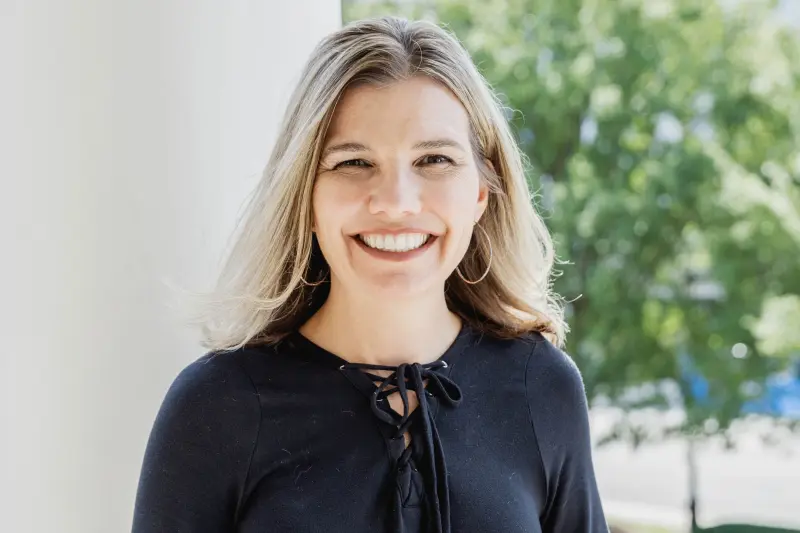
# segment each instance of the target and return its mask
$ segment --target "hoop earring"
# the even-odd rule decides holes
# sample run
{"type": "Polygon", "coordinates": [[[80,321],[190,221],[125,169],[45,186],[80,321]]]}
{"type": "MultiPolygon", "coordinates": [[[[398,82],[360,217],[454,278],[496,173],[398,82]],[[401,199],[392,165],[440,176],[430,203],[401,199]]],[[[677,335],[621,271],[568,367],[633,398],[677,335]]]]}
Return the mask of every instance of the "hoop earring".
{"type": "Polygon", "coordinates": [[[490,255],[486,269],[482,275],[477,280],[473,281],[467,280],[463,275],[457,265],[456,270],[457,275],[461,278],[461,280],[470,285],[474,285],[480,282],[485,279],[489,272],[492,264],[493,252],[490,238],[487,232],[481,226],[476,223],[476,227],[482,231],[486,238],[489,247],[490,255]]]}
{"type": "Polygon", "coordinates": [[[314,283],[309,283],[301,274],[300,278],[304,285],[311,287],[315,287],[320,285],[327,281],[327,272],[323,278],[318,281],[314,283]]]}

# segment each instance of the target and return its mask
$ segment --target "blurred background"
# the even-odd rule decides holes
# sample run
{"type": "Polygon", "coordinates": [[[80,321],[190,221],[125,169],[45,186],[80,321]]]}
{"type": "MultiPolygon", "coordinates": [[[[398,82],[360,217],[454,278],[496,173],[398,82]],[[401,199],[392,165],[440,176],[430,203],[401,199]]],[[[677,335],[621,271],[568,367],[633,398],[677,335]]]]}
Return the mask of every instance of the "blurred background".
{"type": "Polygon", "coordinates": [[[568,350],[581,368],[590,400],[597,475],[609,521],[626,532],[674,532],[701,529],[732,532],[800,528],[800,0],[360,0],[244,1],[0,0],[0,169],[1,273],[0,531],[104,532],[128,530],[145,441],[165,391],[179,370],[201,354],[196,333],[180,327],[169,283],[204,289],[211,283],[239,209],[265,164],[281,113],[304,60],[321,37],[353,19],[386,14],[433,20],[454,31],[500,96],[527,159],[535,201],[554,235],[561,263],[555,289],[568,301],[568,350]]]}

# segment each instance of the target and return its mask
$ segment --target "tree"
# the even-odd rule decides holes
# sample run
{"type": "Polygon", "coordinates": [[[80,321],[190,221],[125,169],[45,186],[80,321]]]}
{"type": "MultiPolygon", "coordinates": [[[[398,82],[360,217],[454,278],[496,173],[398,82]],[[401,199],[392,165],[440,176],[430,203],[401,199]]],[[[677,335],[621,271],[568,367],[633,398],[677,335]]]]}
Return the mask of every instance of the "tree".
{"type": "MultiPolygon", "coordinates": [[[[702,0],[435,0],[424,2],[345,2],[344,20],[389,13],[443,22],[465,44],[483,73],[505,101],[520,143],[531,162],[530,181],[539,192],[539,207],[555,237],[560,257],[565,261],[555,289],[569,300],[568,316],[571,327],[567,348],[583,372],[588,396],[629,410],[680,403],[687,417],[666,431],[728,435],[731,423],[742,416],[742,406],[757,393],[767,377],[800,352],[800,140],[800,38],[772,19],[772,2],[725,3],[702,0]],[[688,376],[703,375],[703,394],[698,394],[688,376]]],[[[647,437],[646,429],[626,420],[612,436],[638,442],[647,437]]]]}

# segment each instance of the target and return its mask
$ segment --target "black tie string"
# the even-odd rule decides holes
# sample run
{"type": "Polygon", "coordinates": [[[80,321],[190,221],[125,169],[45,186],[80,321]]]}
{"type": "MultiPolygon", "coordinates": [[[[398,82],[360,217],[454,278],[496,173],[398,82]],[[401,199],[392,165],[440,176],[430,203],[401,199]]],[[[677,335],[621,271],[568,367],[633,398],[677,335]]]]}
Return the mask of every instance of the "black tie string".
{"type": "MultiPolygon", "coordinates": [[[[389,366],[358,363],[349,363],[341,366],[341,370],[357,369],[364,372],[373,382],[380,382],[371,395],[370,405],[375,416],[386,423],[394,425],[396,429],[394,438],[403,439],[413,420],[409,406],[408,390],[413,390],[417,395],[420,413],[424,455],[422,459],[423,476],[427,488],[425,492],[429,509],[433,512],[429,519],[434,526],[434,533],[451,533],[448,471],[440,438],[431,411],[428,396],[435,397],[449,406],[457,406],[461,400],[461,391],[457,384],[445,375],[437,373],[436,369],[447,368],[447,363],[441,359],[424,365],[416,363],[389,366]],[[384,410],[380,405],[390,394],[398,393],[402,401],[403,410],[400,415],[392,409],[384,410]],[[372,373],[372,371],[391,371],[390,375],[384,377],[372,373]],[[425,383],[426,378],[428,383],[426,388],[425,383]]],[[[397,461],[396,476],[407,467],[412,455],[412,446],[407,445],[397,461]]],[[[396,508],[396,513],[402,513],[401,503],[398,497],[396,508]]],[[[402,533],[402,517],[398,517],[398,533],[402,533]]]]}

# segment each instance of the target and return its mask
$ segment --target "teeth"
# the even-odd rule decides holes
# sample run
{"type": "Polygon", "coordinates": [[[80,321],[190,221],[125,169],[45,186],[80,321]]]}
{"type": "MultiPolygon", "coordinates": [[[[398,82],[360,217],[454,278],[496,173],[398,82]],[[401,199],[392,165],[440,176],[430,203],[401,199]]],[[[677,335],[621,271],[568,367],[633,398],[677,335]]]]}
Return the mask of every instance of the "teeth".
{"type": "Polygon", "coordinates": [[[417,233],[391,235],[371,234],[359,235],[360,238],[367,246],[384,251],[397,252],[406,252],[421,247],[429,239],[430,235],[417,233]]]}

